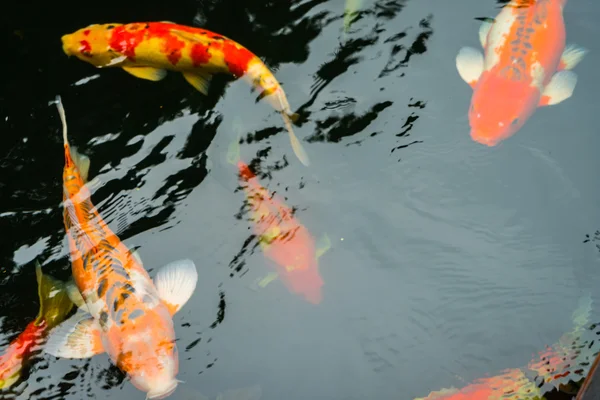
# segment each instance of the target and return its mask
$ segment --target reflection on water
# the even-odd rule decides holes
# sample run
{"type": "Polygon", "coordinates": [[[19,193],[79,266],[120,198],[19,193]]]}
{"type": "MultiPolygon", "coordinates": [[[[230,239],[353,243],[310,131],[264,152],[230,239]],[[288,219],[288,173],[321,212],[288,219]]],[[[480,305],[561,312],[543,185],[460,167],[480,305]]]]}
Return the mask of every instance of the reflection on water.
{"type": "MultiPolygon", "coordinates": [[[[65,282],[71,275],[60,204],[62,159],[59,123],[51,101],[60,92],[70,113],[71,141],[92,158],[90,175],[101,179],[91,198],[108,225],[130,249],[139,248],[150,275],[172,259],[190,258],[197,264],[199,279],[195,299],[173,318],[180,355],[180,386],[170,398],[300,399],[417,398],[440,388],[482,386],[506,372],[501,391],[516,382],[532,382],[552,400],[573,392],[597,350],[597,327],[589,324],[546,354],[537,352],[574,328],[569,316],[585,289],[592,292],[591,322],[597,320],[597,251],[586,246],[597,241],[598,193],[593,185],[598,137],[591,115],[597,106],[592,69],[597,64],[595,3],[588,0],[567,3],[563,14],[569,41],[591,49],[576,71],[582,82],[568,101],[537,111],[513,138],[493,148],[477,146],[467,134],[469,92],[456,69],[455,58],[461,47],[478,45],[479,18],[497,16],[506,0],[448,2],[396,0],[329,1],[185,0],[176,3],[107,0],[100,4],[40,5],[36,10],[21,2],[3,25],[9,62],[3,64],[0,126],[4,134],[0,154],[0,273],[0,352],[25,329],[37,314],[34,261],[40,260],[47,274],[65,282]],[[310,168],[299,168],[280,116],[255,98],[247,86],[226,76],[215,77],[207,97],[172,73],[159,84],[135,79],[118,70],[97,70],[62,54],[59,37],[91,23],[166,20],[210,29],[240,42],[260,57],[277,78],[299,118],[293,129],[312,160],[310,168]],[[316,252],[325,233],[332,247],[318,264],[323,298],[315,306],[290,293],[283,280],[263,288],[265,274],[278,268],[264,254],[246,208],[237,168],[226,162],[227,149],[236,136],[235,119],[242,121],[241,157],[260,182],[313,236],[316,252]],[[562,350],[576,355],[572,362],[562,359],[544,372],[544,363],[562,350]],[[532,356],[540,375],[524,366],[532,356]],[[541,384],[545,373],[554,378],[541,384]],[[262,390],[234,391],[257,386],[262,390]]],[[[0,397],[41,399],[136,398],[141,395],[103,354],[91,360],[59,360],[35,354],[18,382],[0,397]]]]}

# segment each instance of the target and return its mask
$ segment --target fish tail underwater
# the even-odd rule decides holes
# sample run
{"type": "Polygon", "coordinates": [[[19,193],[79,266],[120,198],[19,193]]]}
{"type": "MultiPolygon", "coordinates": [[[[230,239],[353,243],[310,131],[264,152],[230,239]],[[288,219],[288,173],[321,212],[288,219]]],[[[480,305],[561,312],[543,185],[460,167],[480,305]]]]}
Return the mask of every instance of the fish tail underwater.
{"type": "Polygon", "coordinates": [[[590,400],[600,396],[599,335],[600,192],[597,183],[599,138],[594,112],[600,105],[593,72],[600,63],[600,4],[594,0],[342,0],[265,1],[261,0],[140,0],[85,3],[66,0],[60,4],[17,2],[4,9],[5,62],[2,66],[0,188],[0,399],[279,400],[365,398],[431,400],[499,399],[590,400]]]}

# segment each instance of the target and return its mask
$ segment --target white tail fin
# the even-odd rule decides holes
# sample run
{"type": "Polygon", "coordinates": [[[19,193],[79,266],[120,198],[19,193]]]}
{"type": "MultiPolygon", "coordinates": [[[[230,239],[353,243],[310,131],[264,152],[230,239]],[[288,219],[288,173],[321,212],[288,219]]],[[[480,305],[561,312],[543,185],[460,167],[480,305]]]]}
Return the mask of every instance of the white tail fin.
{"type": "Polygon", "coordinates": [[[67,126],[65,112],[61,99],[60,95],[56,95],[56,101],[58,110],[62,124],[63,130],[63,138],[64,144],[68,144],[67,131],[67,126]]]}
{"type": "Polygon", "coordinates": [[[300,142],[294,133],[291,123],[290,117],[285,112],[281,112],[285,124],[289,134],[292,147],[294,152],[303,165],[307,166],[311,165],[308,156],[300,142]]]}

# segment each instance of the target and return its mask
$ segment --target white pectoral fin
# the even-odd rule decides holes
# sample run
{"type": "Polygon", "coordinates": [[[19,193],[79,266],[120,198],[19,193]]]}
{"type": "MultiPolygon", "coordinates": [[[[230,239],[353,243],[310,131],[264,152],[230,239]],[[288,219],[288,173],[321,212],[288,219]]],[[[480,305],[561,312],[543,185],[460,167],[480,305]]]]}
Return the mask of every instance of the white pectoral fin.
{"type": "Polygon", "coordinates": [[[480,27],[479,32],[479,36],[480,42],[483,48],[485,48],[487,43],[487,37],[492,26],[494,21],[490,21],[486,20],[487,21],[483,21],[480,27]]]}
{"type": "Polygon", "coordinates": [[[565,70],[555,73],[550,81],[546,86],[542,94],[539,106],[555,105],[571,97],[577,82],[577,76],[574,72],[565,70]]]}
{"type": "Polygon", "coordinates": [[[483,71],[484,65],[484,61],[482,53],[475,49],[470,47],[462,47],[460,50],[456,58],[456,66],[460,76],[466,82],[473,87],[476,83],[483,71]]]}
{"type": "Polygon", "coordinates": [[[87,311],[87,306],[81,294],[74,281],[72,279],[66,283],[65,287],[69,298],[77,307],[83,309],[87,311]]]}
{"type": "Polygon", "coordinates": [[[88,358],[105,351],[104,350],[101,339],[101,332],[99,324],[95,321],[91,315],[78,309],[76,314],[59,325],[50,332],[48,339],[44,347],[43,351],[56,357],[67,358],[88,358]]]}
{"type": "Polygon", "coordinates": [[[560,65],[560,69],[569,70],[574,68],[583,58],[586,54],[587,50],[578,46],[574,45],[568,45],[564,51],[561,56],[560,65]]]}
{"type": "Polygon", "coordinates": [[[102,65],[97,65],[97,68],[104,68],[109,67],[116,66],[122,63],[127,60],[127,57],[125,56],[120,56],[113,58],[111,61],[106,64],[102,65]]]}
{"type": "Polygon", "coordinates": [[[185,259],[172,262],[162,267],[154,278],[154,282],[161,300],[167,305],[171,314],[175,314],[189,299],[192,295],[195,289],[197,283],[198,277],[197,271],[194,262],[188,259],[185,259]]]}

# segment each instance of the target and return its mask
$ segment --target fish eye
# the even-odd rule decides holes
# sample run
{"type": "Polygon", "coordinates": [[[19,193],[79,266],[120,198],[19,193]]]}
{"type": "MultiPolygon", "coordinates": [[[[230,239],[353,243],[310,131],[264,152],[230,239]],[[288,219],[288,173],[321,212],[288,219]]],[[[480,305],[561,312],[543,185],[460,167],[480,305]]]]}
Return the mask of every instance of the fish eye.
{"type": "Polygon", "coordinates": [[[515,118],[511,123],[512,126],[513,124],[513,126],[517,124],[519,120],[519,118],[515,118]]]}

